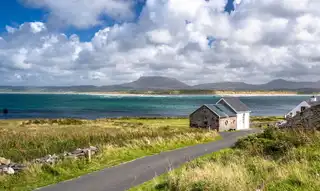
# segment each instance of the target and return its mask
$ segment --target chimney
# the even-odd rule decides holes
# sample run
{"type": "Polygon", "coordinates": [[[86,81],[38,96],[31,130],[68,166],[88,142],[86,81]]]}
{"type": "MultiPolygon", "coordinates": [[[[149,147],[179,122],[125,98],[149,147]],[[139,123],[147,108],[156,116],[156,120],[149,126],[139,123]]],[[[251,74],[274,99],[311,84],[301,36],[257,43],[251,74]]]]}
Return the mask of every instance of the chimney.
{"type": "Polygon", "coordinates": [[[311,102],[316,102],[317,100],[318,99],[314,96],[313,95],[310,99],[311,102]]]}

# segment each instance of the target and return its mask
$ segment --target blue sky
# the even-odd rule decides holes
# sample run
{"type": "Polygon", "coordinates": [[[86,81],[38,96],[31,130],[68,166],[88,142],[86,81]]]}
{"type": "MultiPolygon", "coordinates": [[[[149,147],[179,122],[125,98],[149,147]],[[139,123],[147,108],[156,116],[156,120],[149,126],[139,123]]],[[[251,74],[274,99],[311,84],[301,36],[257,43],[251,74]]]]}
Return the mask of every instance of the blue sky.
{"type": "MultiPolygon", "coordinates": [[[[0,33],[6,32],[6,26],[18,27],[21,24],[25,22],[31,22],[38,21],[45,22],[48,14],[47,10],[27,7],[21,3],[21,0],[2,0],[0,8],[0,33]]],[[[105,25],[103,26],[98,26],[92,27],[88,29],[84,29],[80,30],[73,27],[64,28],[62,32],[68,35],[75,34],[79,36],[82,41],[89,41],[98,30],[108,25],[112,25],[115,23],[112,19],[104,17],[105,25]]],[[[135,12],[138,17],[145,3],[144,0],[137,4],[135,12]]],[[[233,8],[233,0],[228,0],[228,3],[226,7],[226,11],[230,12],[233,8]]]]}

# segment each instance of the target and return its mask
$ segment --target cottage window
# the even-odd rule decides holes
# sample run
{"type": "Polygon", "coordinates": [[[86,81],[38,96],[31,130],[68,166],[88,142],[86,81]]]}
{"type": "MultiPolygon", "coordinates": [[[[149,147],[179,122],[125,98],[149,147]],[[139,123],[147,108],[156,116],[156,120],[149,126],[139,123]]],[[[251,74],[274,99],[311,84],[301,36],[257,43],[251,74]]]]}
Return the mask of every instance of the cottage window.
{"type": "Polygon", "coordinates": [[[306,108],[305,106],[304,106],[301,107],[301,112],[307,109],[306,108]]]}
{"type": "Polygon", "coordinates": [[[228,121],[225,121],[225,125],[228,125],[228,121]]]}

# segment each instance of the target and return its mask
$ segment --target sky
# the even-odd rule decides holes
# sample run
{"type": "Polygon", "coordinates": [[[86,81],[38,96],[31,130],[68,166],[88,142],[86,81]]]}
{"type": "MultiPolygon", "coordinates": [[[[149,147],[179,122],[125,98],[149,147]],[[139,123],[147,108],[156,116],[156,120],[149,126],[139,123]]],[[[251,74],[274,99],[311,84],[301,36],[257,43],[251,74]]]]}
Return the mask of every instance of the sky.
{"type": "Polygon", "coordinates": [[[142,76],[164,76],[176,78],[190,85],[226,81],[241,81],[254,84],[267,82],[279,78],[297,81],[315,81],[320,80],[320,13],[317,9],[320,5],[320,0],[89,0],[11,0],[0,2],[0,85],[20,85],[37,86],[60,85],[105,85],[118,84],[135,80],[142,76]]]}

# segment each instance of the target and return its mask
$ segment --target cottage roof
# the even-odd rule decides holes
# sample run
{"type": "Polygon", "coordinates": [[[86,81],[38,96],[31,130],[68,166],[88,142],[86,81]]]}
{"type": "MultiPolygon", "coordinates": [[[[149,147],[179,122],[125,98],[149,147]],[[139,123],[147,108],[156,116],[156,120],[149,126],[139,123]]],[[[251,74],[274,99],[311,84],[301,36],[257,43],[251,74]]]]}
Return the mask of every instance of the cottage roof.
{"type": "Polygon", "coordinates": [[[233,109],[237,112],[246,112],[251,110],[242,102],[241,102],[239,98],[233,97],[223,97],[216,103],[218,104],[223,100],[229,104],[232,108],[233,109]]]}
{"type": "Polygon", "coordinates": [[[314,96],[312,96],[310,100],[309,98],[306,102],[311,106],[313,106],[320,105],[320,103],[319,98],[318,98],[314,96]],[[312,101],[312,98],[314,98],[318,101],[312,101]]]}
{"type": "Polygon", "coordinates": [[[218,115],[218,116],[223,118],[224,117],[232,117],[236,116],[236,114],[226,107],[224,105],[220,104],[206,104],[205,106],[210,109],[210,110],[218,115]]]}
{"type": "Polygon", "coordinates": [[[236,113],[230,109],[225,106],[221,104],[216,104],[216,107],[220,108],[224,113],[230,117],[235,117],[236,115],[236,113]]]}
{"type": "Polygon", "coordinates": [[[216,104],[206,104],[205,106],[210,109],[210,110],[216,114],[220,117],[227,117],[229,116],[225,113],[224,112],[223,110],[219,108],[216,104]]]}

